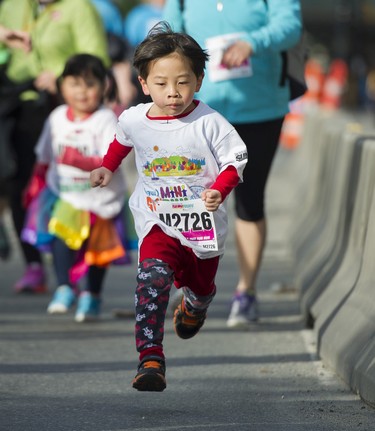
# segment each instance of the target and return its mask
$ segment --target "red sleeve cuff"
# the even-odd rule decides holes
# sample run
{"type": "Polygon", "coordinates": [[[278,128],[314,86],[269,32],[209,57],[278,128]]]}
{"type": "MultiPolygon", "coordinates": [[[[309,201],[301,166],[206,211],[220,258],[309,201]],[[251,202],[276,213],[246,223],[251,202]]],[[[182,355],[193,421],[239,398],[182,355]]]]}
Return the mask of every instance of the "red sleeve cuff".
{"type": "Polygon", "coordinates": [[[224,171],[219,174],[215,182],[210,188],[217,190],[221,193],[223,201],[238,184],[240,179],[238,175],[235,167],[231,165],[227,167],[224,171]]]}
{"type": "Polygon", "coordinates": [[[115,138],[109,147],[106,154],[103,159],[102,166],[108,169],[113,172],[119,167],[123,159],[129,154],[133,147],[125,146],[118,142],[115,138]]]}

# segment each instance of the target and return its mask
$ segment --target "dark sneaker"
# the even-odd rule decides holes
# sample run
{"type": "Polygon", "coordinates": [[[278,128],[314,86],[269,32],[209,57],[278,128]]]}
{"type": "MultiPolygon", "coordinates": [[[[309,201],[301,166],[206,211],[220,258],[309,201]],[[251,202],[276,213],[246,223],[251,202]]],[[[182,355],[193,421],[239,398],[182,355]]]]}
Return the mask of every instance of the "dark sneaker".
{"type": "Polygon", "coordinates": [[[175,311],[174,316],[174,325],[175,331],[178,336],[183,339],[188,339],[194,337],[198,333],[200,329],[203,325],[206,317],[206,310],[194,313],[189,312],[186,308],[184,297],[183,296],[180,304],[175,311]]]}
{"type": "Polygon", "coordinates": [[[156,391],[161,392],[166,388],[165,369],[165,362],[162,358],[158,357],[145,357],[140,363],[138,367],[138,371],[132,383],[133,388],[137,389],[139,391],[156,391]]]}

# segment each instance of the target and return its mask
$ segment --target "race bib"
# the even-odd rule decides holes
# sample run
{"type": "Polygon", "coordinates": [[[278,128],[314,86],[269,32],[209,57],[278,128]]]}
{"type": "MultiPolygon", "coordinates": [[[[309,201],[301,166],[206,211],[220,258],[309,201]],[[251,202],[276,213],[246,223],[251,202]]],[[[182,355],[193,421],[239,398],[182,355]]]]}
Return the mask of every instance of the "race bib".
{"type": "Polygon", "coordinates": [[[161,221],[167,225],[181,232],[183,236],[193,244],[199,246],[203,249],[217,251],[218,249],[214,219],[212,212],[207,211],[204,203],[200,198],[181,202],[162,201],[158,201],[156,205],[156,211],[161,221]]]}
{"type": "Polygon", "coordinates": [[[209,56],[208,69],[208,73],[210,81],[214,82],[232,79],[235,79],[252,76],[252,71],[250,58],[243,62],[240,66],[229,69],[222,64],[222,58],[226,49],[235,42],[241,39],[242,33],[233,33],[209,38],[205,41],[209,56]]]}

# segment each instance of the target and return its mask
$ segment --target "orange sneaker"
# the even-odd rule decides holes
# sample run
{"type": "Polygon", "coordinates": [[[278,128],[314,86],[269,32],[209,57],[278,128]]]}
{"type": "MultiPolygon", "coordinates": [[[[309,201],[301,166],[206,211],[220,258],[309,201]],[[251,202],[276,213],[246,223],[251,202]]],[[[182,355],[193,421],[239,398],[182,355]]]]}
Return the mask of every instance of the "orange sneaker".
{"type": "Polygon", "coordinates": [[[194,313],[189,312],[186,308],[185,300],[183,296],[181,302],[177,308],[174,313],[174,325],[175,331],[178,336],[183,339],[187,339],[191,338],[197,334],[204,323],[206,316],[206,310],[194,313]]]}
{"type": "Polygon", "coordinates": [[[139,364],[137,373],[134,379],[133,378],[132,386],[139,391],[156,391],[161,392],[166,388],[165,369],[165,362],[162,358],[158,357],[145,357],[139,364]]]}

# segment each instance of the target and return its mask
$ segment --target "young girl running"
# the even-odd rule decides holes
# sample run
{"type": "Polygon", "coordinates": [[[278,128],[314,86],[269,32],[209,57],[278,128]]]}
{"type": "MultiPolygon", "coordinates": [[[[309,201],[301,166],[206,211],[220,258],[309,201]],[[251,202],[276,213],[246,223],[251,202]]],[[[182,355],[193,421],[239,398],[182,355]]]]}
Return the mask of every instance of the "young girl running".
{"type": "Polygon", "coordinates": [[[124,241],[123,207],[125,192],[125,182],[120,169],[115,173],[111,185],[106,189],[92,189],[90,183],[90,171],[101,164],[109,142],[113,137],[117,119],[113,111],[103,106],[107,77],[107,70],[99,58],[86,54],[78,54],[69,59],[65,66],[60,82],[60,90],[66,104],[60,106],[51,113],[45,125],[36,148],[37,160],[33,177],[24,195],[25,204],[28,208],[28,222],[23,231],[23,238],[41,248],[48,248],[52,253],[55,272],[58,287],[47,309],[48,314],[66,313],[78,300],[75,319],[78,323],[99,318],[102,286],[108,265],[112,262],[125,263],[127,259],[124,241]],[[78,289],[78,282],[85,274],[86,282],[84,289],[78,289]]]}
{"type": "Polygon", "coordinates": [[[203,325],[208,307],[216,292],[215,279],[220,256],[224,253],[224,243],[227,233],[226,197],[239,181],[247,160],[246,147],[235,130],[222,116],[200,101],[194,99],[202,84],[207,55],[193,38],[185,34],[173,32],[165,22],[150,31],[148,36],[135,50],[134,65],[139,73],[139,79],[144,93],[151,96],[153,102],[138,105],[127,110],[120,116],[115,137],[104,158],[102,166],[91,173],[92,186],[106,187],[111,183],[123,158],[134,148],[138,175],[138,181],[130,200],[130,207],[134,216],[139,242],[139,261],[135,299],[136,313],[135,337],[139,360],[138,370],[133,382],[133,387],[141,391],[162,391],[166,388],[165,371],[165,359],[163,348],[164,322],[172,283],[183,291],[182,301],[174,313],[175,332],[184,340],[193,337],[203,325]]]}

